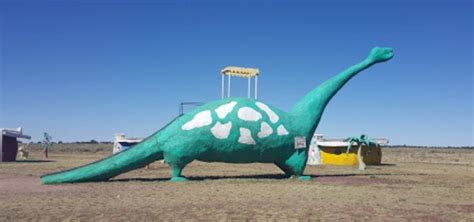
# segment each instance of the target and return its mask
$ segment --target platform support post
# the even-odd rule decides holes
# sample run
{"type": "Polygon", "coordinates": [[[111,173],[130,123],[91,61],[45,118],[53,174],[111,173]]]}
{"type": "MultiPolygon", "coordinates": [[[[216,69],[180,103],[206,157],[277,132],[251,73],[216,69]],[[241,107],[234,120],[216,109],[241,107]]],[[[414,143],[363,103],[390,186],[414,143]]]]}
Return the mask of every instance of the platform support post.
{"type": "Polygon", "coordinates": [[[254,88],[255,92],[254,93],[255,100],[259,99],[258,98],[258,76],[255,76],[255,84],[254,88]]]}
{"type": "Polygon", "coordinates": [[[225,78],[224,74],[221,74],[221,99],[224,99],[224,80],[225,82],[224,78],[225,78]]]}
{"type": "Polygon", "coordinates": [[[228,93],[227,97],[230,98],[231,86],[231,77],[232,76],[228,75],[228,93]]]}

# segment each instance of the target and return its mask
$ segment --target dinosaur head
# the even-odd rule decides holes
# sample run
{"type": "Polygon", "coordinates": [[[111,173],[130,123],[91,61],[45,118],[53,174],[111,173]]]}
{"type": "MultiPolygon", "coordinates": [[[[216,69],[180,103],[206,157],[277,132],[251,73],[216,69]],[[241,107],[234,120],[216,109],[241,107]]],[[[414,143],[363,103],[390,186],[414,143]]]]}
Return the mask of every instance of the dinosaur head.
{"type": "Polygon", "coordinates": [[[370,52],[368,58],[371,62],[375,63],[387,61],[393,57],[393,52],[392,48],[388,48],[374,47],[370,52]]]}

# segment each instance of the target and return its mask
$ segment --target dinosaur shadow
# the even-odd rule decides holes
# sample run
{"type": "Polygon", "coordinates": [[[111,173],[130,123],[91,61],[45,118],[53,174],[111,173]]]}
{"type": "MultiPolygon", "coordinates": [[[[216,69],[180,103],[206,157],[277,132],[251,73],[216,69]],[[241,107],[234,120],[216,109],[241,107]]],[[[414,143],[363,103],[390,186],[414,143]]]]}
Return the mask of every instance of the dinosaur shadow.
{"type": "MultiPolygon", "coordinates": [[[[246,175],[224,176],[193,176],[187,177],[189,180],[194,181],[215,180],[230,179],[260,179],[277,180],[288,179],[293,178],[283,174],[258,174],[254,175],[246,175]]],[[[306,176],[310,176],[314,179],[322,178],[337,177],[354,177],[375,176],[397,176],[404,175],[402,176],[411,175],[427,175],[425,174],[405,174],[383,173],[347,173],[345,174],[303,174],[306,176]]]]}
{"type": "Polygon", "coordinates": [[[211,180],[231,179],[268,179],[272,180],[279,179],[288,179],[289,177],[284,174],[278,173],[274,174],[264,174],[244,175],[224,176],[194,176],[186,177],[190,180],[196,181],[211,180]]]}
{"type": "MultiPolygon", "coordinates": [[[[259,179],[268,180],[283,180],[292,178],[284,174],[259,174],[255,175],[243,175],[221,176],[193,176],[187,177],[188,180],[193,181],[219,180],[232,179],[254,179],[261,180],[259,179]]],[[[350,173],[346,174],[304,174],[310,176],[317,181],[318,178],[345,177],[353,177],[376,176],[406,176],[413,175],[420,176],[427,175],[422,173],[418,174],[405,174],[383,173],[350,173]]],[[[171,178],[125,178],[121,179],[113,179],[109,182],[130,182],[134,181],[143,182],[156,182],[169,181],[171,178]]]]}
{"type": "Polygon", "coordinates": [[[112,179],[107,182],[165,182],[170,180],[170,178],[122,178],[120,179],[112,179]]]}
{"type": "Polygon", "coordinates": [[[373,167],[382,166],[398,166],[396,164],[390,163],[383,163],[376,165],[372,165],[373,167]]]}
{"type": "MultiPolygon", "coordinates": [[[[192,176],[186,177],[188,180],[193,181],[220,180],[231,179],[252,179],[275,180],[282,180],[291,178],[284,174],[280,173],[275,173],[271,174],[264,174],[242,175],[220,176],[192,176]]],[[[382,173],[348,173],[344,174],[304,174],[310,176],[315,179],[320,178],[343,177],[350,177],[373,176],[388,176],[411,175],[426,175],[424,174],[404,174],[382,173]]],[[[112,179],[108,182],[130,182],[134,181],[141,182],[159,182],[168,181],[171,179],[169,177],[165,178],[130,178],[112,179]]],[[[379,167],[387,167],[396,166],[396,164],[390,163],[383,163],[376,165],[372,165],[371,168],[376,169],[379,167]]]]}
{"type": "MultiPolygon", "coordinates": [[[[216,180],[227,179],[285,179],[290,178],[283,174],[260,174],[256,175],[247,175],[225,176],[192,176],[186,177],[188,180],[193,181],[216,180]]],[[[129,182],[133,181],[144,182],[153,182],[168,181],[171,179],[169,178],[123,178],[121,179],[113,179],[109,181],[112,182],[129,182]]]]}
{"type": "Polygon", "coordinates": [[[57,162],[53,160],[17,160],[14,162],[19,163],[42,163],[53,162],[57,162]]]}

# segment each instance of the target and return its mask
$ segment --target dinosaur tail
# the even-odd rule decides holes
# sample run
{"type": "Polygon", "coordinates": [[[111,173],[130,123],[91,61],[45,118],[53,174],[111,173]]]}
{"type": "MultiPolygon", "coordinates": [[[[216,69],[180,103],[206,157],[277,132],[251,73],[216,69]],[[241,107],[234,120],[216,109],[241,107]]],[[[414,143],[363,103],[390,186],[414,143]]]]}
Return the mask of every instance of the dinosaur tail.
{"type": "Polygon", "coordinates": [[[155,141],[155,137],[151,136],[140,143],[127,150],[95,162],[82,166],[68,170],[45,175],[40,178],[43,184],[74,183],[96,181],[105,181],[113,177],[126,172],[143,167],[159,159],[163,159],[163,152],[160,151],[155,141]]]}
{"type": "Polygon", "coordinates": [[[158,151],[154,144],[144,141],[127,150],[95,162],[82,166],[68,170],[49,174],[42,176],[41,180],[43,184],[75,183],[84,182],[101,181],[105,181],[120,174],[136,169],[141,168],[159,159],[163,159],[163,153],[158,151]]]}

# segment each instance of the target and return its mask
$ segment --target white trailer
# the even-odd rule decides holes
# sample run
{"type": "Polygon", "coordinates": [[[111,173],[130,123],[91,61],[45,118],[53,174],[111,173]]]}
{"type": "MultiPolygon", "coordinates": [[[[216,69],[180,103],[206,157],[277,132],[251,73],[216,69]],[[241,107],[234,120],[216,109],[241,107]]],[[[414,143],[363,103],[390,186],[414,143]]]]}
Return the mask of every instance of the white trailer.
{"type": "Polygon", "coordinates": [[[126,138],[125,134],[121,133],[120,134],[116,134],[115,137],[113,145],[113,154],[115,154],[121,152],[130,148],[134,145],[141,142],[144,139],[142,138],[126,138]]]}

